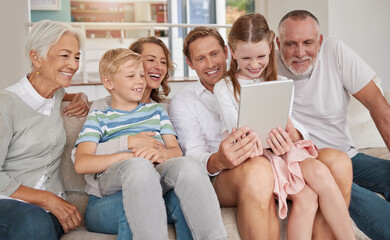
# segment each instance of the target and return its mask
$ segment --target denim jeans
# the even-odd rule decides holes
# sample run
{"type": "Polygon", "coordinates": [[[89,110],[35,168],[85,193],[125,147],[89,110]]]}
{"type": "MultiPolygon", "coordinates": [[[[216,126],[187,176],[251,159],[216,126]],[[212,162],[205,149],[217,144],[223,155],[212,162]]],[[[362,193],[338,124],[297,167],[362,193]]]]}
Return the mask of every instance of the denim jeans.
{"type": "Polygon", "coordinates": [[[32,240],[39,240],[43,239],[52,240],[59,239],[63,233],[63,230],[59,222],[55,216],[36,205],[15,200],[5,199],[0,199],[0,239],[13,240],[23,240],[27,239],[32,240]]]}
{"type": "Polygon", "coordinates": [[[374,240],[386,240],[390,239],[390,166],[390,161],[383,159],[373,157],[362,153],[359,153],[352,158],[353,170],[353,181],[349,211],[352,218],[358,227],[369,237],[374,240]],[[386,200],[383,199],[374,193],[380,193],[385,196],[386,200]]]}
{"type": "Polygon", "coordinates": [[[135,239],[168,239],[166,207],[162,195],[172,189],[173,189],[180,203],[180,207],[182,211],[194,239],[226,239],[227,235],[223,225],[219,204],[215,193],[206,172],[198,161],[186,158],[176,158],[170,159],[163,163],[155,166],[148,160],[141,158],[133,158],[113,164],[98,178],[101,195],[106,197],[122,190],[123,207],[124,212],[132,233],[135,239]]]}
{"type": "MultiPolygon", "coordinates": [[[[88,231],[110,234],[117,234],[117,240],[132,240],[132,234],[124,211],[122,197],[122,191],[101,198],[91,195],[87,207],[85,215],[85,220],[88,231]]],[[[172,189],[164,195],[164,199],[167,213],[168,223],[170,224],[174,224],[176,233],[176,238],[179,240],[191,240],[192,236],[180,207],[179,201],[172,189]]]]}

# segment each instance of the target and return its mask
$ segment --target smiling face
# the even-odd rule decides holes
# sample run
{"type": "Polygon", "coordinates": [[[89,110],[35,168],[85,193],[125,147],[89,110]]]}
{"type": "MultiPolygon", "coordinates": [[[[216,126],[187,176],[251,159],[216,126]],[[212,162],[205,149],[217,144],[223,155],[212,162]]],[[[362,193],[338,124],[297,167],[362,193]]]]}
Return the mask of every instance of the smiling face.
{"type": "Polygon", "coordinates": [[[205,88],[212,92],[213,92],[213,88],[216,82],[223,78],[226,72],[227,64],[226,66],[227,54],[227,48],[222,48],[217,39],[211,36],[200,38],[190,43],[189,48],[189,55],[192,59],[190,61],[187,57],[187,63],[191,68],[191,69],[195,70],[201,82],[205,88]]]}
{"type": "Polygon", "coordinates": [[[282,59],[288,69],[295,75],[304,75],[310,72],[313,68],[322,43],[323,38],[321,34],[319,34],[319,28],[315,20],[310,17],[303,19],[295,19],[289,18],[284,21],[279,28],[279,37],[276,39],[278,47],[282,56],[282,59]]]}
{"type": "Polygon", "coordinates": [[[146,83],[148,88],[155,89],[159,88],[162,81],[166,76],[168,71],[167,66],[167,57],[164,52],[162,48],[158,45],[153,43],[144,43],[142,46],[142,53],[141,53],[143,65],[144,66],[146,83]]]}
{"type": "Polygon", "coordinates": [[[56,44],[51,47],[48,52],[46,58],[39,58],[39,60],[35,62],[34,66],[38,69],[40,77],[51,85],[52,88],[68,87],[71,83],[72,78],[78,69],[79,67],[80,52],[79,51],[79,42],[77,38],[72,34],[68,33],[64,33],[56,44]]]}
{"type": "Polygon", "coordinates": [[[113,107],[121,109],[118,105],[125,106],[129,103],[136,106],[141,99],[146,85],[143,66],[141,62],[136,63],[134,60],[129,60],[122,64],[116,73],[109,77],[110,83],[111,85],[107,88],[111,93],[113,97],[113,107]]]}
{"type": "Polygon", "coordinates": [[[247,43],[242,41],[238,41],[235,45],[235,51],[231,50],[232,57],[236,60],[239,67],[238,75],[243,78],[248,79],[255,79],[260,77],[264,70],[268,65],[269,61],[270,49],[270,45],[265,39],[257,43],[247,43]]]}

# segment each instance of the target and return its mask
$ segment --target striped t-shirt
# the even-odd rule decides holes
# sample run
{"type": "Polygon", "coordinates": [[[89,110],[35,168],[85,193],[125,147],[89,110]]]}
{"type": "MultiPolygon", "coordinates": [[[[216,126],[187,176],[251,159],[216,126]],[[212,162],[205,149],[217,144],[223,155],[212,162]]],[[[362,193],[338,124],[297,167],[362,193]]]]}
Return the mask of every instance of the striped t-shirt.
{"type": "Polygon", "coordinates": [[[142,132],[151,131],[157,134],[153,137],[164,143],[161,135],[168,134],[176,135],[167,113],[162,105],[157,103],[140,103],[133,111],[123,111],[109,107],[102,111],[96,110],[90,112],[87,118],[76,142],[76,146],[82,142],[92,142],[99,143],[104,142],[126,135],[132,136],[142,132]]]}

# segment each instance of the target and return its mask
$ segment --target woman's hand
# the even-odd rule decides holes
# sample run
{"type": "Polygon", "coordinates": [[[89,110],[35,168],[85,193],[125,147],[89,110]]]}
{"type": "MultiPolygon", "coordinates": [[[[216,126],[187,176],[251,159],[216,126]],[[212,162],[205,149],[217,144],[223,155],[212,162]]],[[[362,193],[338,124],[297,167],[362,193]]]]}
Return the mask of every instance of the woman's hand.
{"type": "Polygon", "coordinates": [[[86,94],[79,92],[81,93],[73,94],[65,94],[63,101],[70,101],[70,104],[65,108],[64,109],[64,115],[67,116],[71,116],[80,117],[78,118],[84,117],[88,114],[89,110],[88,102],[88,98],[86,94]]]}
{"type": "Polygon", "coordinates": [[[153,137],[157,133],[149,131],[147,132],[142,132],[137,134],[133,136],[128,136],[128,149],[139,149],[147,147],[151,147],[157,149],[164,148],[164,145],[158,140],[153,137]]]}
{"type": "Polygon", "coordinates": [[[273,128],[269,134],[269,137],[266,139],[274,154],[279,155],[285,154],[286,153],[290,150],[291,146],[293,143],[289,135],[285,130],[280,127],[274,129],[273,128]]]}
{"type": "Polygon", "coordinates": [[[76,207],[68,202],[52,193],[48,192],[47,193],[47,198],[43,206],[46,210],[50,211],[58,220],[62,227],[65,233],[66,233],[79,227],[81,222],[82,218],[79,212],[76,207]]]}
{"type": "Polygon", "coordinates": [[[23,200],[29,203],[37,205],[50,212],[57,218],[61,225],[65,233],[75,229],[80,225],[82,218],[79,212],[76,207],[63,199],[52,193],[47,191],[35,189],[21,185],[10,197],[23,200]]]}

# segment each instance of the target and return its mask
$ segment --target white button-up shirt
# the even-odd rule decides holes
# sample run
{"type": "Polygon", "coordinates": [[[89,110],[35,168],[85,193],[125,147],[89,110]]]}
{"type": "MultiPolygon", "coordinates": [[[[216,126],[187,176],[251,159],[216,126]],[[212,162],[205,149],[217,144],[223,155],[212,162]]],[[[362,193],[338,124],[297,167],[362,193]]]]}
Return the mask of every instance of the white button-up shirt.
{"type": "Polygon", "coordinates": [[[22,99],[26,104],[39,113],[49,116],[50,116],[51,113],[54,106],[55,100],[54,95],[51,99],[47,99],[43,97],[36,91],[27,78],[27,76],[23,76],[20,81],[6,88],[5,90],[9,91],[14,93],[22,99]]]}
{"type": "MultiPolygon", "coordinates": [[[[215,96],[209,91],[198,81],[198,82],[190,84],[175,94],[170,103],[169,110],[169,116],[177,134],[179,143],[185,155],[202,162],[205,169],[207,170],[207,163],[211,155],[218,151],[219,146],[222,139],[221,132],[221,121],[215,96]]],[[[211,176],[217,175],[219,173],[209,174],[211,176]]]]}

